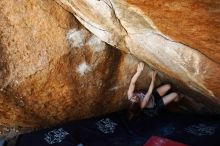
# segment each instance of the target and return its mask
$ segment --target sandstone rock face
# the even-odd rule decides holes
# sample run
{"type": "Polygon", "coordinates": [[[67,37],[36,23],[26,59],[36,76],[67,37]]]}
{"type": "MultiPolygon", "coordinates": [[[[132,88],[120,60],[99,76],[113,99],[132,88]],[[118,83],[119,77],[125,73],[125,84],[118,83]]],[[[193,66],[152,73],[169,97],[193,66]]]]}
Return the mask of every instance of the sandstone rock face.
{"type": "MultiPolygon", "coordinates": [[[[220,113],[219,94],[220,96],[219,84],[220,80],[218,75],[219,69],[218,59],[216,59],[219,48],[211,39],[207,39],[207,43],[197,43],[193,40],[188,40],[186,35],[175,36],[178,32],[169,32],[174,22],[170,21],[169,27],[165,27],[167,20],[160,26],[160,22],[156,22],[157,17],[160,13],[159,9],[156,15],[151,16],[152,11],[146,9],[149,5],[143,8],[141,4],[130,1],[106,1],[83,0],[79,1],[71,0],[57,0],[59,4],[52,0],[21,0],[17,1],[11,0],[0,0],[0,90],[0,125],[15,127],[35,127],[52,125],[57,123],[94,116],[118,110],[127,107],[126,91],[132,75],[134,74],[138,61],[135,56],[149,64],[142,75],[137,84],[137,88],[146,88],[149,84],[152,67],[158,70],[158,76],[156,86],[162,83],[172,83],[176,89],[185,93],[187,97],[178,105],[179,109],[200,112],[205,112],[220,113]],[[216,47],[215,55],[210,56],[209,45],[216,47]],[[123,53],[108,45],[102,41],[104,41],[128,53],[123,53]],[[75,17],[85,26],[96,35],[92,34],[87,30],[75,19],[75,17]],[[76,14],[74,17],[70,12],[76,14]],[[59,5],[60,3],[66,10],[59,5]]],[[[215,29],[215,22],[209,27],[215,29]]],[[[155,2],[151,7],[160,5],[155,2]]],[[[180,29],[184,35],[185,29],[180,29]]],[[[199,36],[194,38],[199,41],[199,36]]],[[[171,10],[169,16],[173,16],[171,10]]],[[[212,11],[214,14],[218,11],[212,11]]],[[[172,19],[167,16],[166,19],[172,19]]],[[[216,33],[211,35],[215,37],[216,33]]],[[[205,36],[208,38],[212,36],[205,36]]]]}
{"type": "MultiPolygon", "coordinates": [[[[55,2],[51,1],[44,2],[40,0],[36,1],[29,1],[23,0],[19,1],[7,0],[0,1],[0,44],[1,56],[0,61],[1,67],[0,71],[1,105],[1,116],[0,118],[1,124],[18,125],[25,125],[37,123],[38,119],[32,120],[30,113],[34,111],[26,107],[25,102],[29,102],[25,95],[32,90],[31,85],[26,87],[24,92],[20,91],[21,86],[25,85],[27,80],[33,79],[37,76],[44,74],[46,75],[35,83],[37,91],[37,87],[38,83],[43,83],[48,76],[46,76],[53,67],[53,64],[58,61],[61,57],[69,52],[68,46],[66,42],[65,36],[68,30],[72,27],[77,27],[77,24],[72,16],[60,8],[55,2]]],[[[33,101],[33,105],[29,106],[33,107],[38,104],[34,101],[41,97],[34,98],[31,92],[31,94],[33,101]]],[[[44,110],[43,110],[36,113],[44,113],[44,110]]],[[[43,86],[38,88],[44,88],[43,86]]]]}
{"type": "Polygon", "coordinates": [[[220,27],[219,21],[220,17],[220,4],[218,0],[205,1],[201,0],[197,1],[192,0],[184,1],[180,2],[175,0],[168,1],[164,0],[142,1],[128,0],[128,3],[141,9],[145,15],[152,19],[157,28],[163,32],[163,34],[167,35],[174,40],[181,43],[191,47],[192,48],[197,50],[203,54],[211,60],[215,62],[220,63],[220,50],[219,46],[220,40],[219,41],[220,33],[219,31],[220,27]]]}
{"type": "Polygon", "coordinates": [[[126,90],[130,79],[136,68],[137,60],[130,55],[124,54],[108,45],[82,27],[69,12],[65,10],[53,0],[21,0],[17,1],[11,0],[0,0],[0,85],[0,126],[3,125],[13,127],[32,127],[45,126],[76,119],[80,119],[117,110],[125,107],[126,103],[126,90]]]}
{"type": "Polygon", "coordinates": [[[197,111],[208,111],[220,113],[220,64],[220,49],[219,45],[220,31],[220,4],[217,0],[211,1],[196,1],[192,0],[186,1],[176,1],[172,0],[168,1],[162,0],[145,1],[125,0],[102,0],[98,1],[94,0],[55,0],[67,10],[73,13],[78,20],[88,29],[102,40],[119,49],[132,54],[163,73],[167,79],[183,92],[192,98],[188,98],[188,107],[197,111]]]}

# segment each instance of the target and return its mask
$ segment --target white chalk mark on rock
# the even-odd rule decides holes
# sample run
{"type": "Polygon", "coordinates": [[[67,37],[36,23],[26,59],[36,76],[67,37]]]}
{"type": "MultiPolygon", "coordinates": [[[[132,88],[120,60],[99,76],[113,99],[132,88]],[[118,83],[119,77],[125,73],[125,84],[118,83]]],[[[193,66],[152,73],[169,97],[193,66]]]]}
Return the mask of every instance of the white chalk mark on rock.
{"type": "Polygon", "coordinates": [[[87,31],[83,29],[79,30],[75,29],[71,29],[67,34],[67,39],[68,43],[71,47],[75,47],[80,48],[78,47],[84,46],[85,42],[86,32],[87,31]]]}
{"type": "Polygon", "coordinates": [[[106,44],[97,37],[94,35],[89,39],[89,42],[88,40],[87,45],[89,45],[91,49],[95,52],[100,52],[104,50],[106,46],[106,44]]]}
{"type": "Polygon", "coordinates": [[[80,76],[82,76],[86,74],[91,71],[91,67],[85,62],[82,62],[77,68],[76,70],[78,74],[79,72],[80,76]]]}

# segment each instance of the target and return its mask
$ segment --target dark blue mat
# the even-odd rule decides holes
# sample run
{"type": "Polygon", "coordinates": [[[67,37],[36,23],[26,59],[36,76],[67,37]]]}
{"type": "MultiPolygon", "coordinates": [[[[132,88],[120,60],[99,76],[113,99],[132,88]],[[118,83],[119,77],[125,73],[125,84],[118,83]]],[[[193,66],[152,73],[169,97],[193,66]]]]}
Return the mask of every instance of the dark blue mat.
{"type": "Polygon", "coordinates": [[[77,121],[52,128],[39,131],[27,134],[21,135],[18,139],[16,146],[72,146],[76,145],[83,146],[141,146],[152,136],[158,136],[166,138],[177,141],[184,144],[195,146],[208,146],[206,145],[215,146],[220,146],[220,121],[219,117],[208,117],[192,115],[181,115],[166,113],[156,117],[148,117],[143,114],[140,118],[135,120],[129,121],[127,120],[125,112],[118,112],[99,117],[83,120],[77,121]]]}

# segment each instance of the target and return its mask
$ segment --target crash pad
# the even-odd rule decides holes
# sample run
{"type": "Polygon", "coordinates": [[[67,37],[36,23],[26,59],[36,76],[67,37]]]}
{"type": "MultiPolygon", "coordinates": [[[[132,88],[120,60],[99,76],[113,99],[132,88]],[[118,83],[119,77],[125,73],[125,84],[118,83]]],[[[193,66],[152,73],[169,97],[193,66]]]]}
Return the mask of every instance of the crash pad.
{"type": "Polygon", "coordinates": [[[157,116],[153,117],[146,116],[143,112],[137,119],[128,120],[127,116],[126,111],[121,111],[93,118],[76,121],[60,125],[54,127],[25,134],[19,136],[16,146],[72,146],[76,145],[77,146],[143,146],[152,136],[156,136],[180,143],[184,145],[197,146],[208,146],[206,145],[219,146],[220,144],[220,120],[219,116],[211,117],[213,116],[204,116],[184,114],[161,113],[157,116]]]}

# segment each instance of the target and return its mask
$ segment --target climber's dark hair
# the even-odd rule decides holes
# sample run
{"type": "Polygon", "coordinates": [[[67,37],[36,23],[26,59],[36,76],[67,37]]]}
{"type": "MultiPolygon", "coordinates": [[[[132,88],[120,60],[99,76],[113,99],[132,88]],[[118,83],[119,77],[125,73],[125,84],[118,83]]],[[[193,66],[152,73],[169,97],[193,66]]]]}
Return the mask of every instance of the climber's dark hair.
{"type": "Polygon", "coordinates": [[[128,119],[131,120],[136,120],[139,116],[141,112],[141,107],[140,109],[139,103],[130,103],[128,107],[127,114],[128,119]]]}

